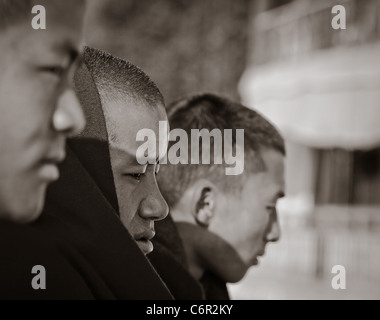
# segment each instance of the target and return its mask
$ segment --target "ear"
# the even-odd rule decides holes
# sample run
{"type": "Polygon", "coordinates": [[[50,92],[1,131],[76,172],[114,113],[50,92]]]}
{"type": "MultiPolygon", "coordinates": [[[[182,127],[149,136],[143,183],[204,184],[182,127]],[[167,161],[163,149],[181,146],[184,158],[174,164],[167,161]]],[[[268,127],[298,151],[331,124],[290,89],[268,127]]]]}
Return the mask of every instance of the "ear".
{"type": "Polygon", "coordinates": [[[205,180],[197,182],[196,191],[194,194],[193,207],[193,215],[195,220],[197,224],[205,228],[208,228],[215,214],[215,209],[216,189],[215,185],[205,180]]]}

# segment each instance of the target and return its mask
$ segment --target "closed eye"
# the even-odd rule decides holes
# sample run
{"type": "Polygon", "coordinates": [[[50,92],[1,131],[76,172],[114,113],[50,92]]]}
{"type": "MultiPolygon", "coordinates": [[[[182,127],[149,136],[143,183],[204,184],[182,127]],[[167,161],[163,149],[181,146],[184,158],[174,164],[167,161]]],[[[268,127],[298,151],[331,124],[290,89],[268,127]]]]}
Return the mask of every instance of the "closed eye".
{"type": "Polygon", "coordinates": [[[62,67],[57,65],[56,66],[52,65],[53,66],[46,66],[40,67],[40,69],[41,71],[49,73],[58,77],[61,77],[65,72],[65,68],[62,67]]]}
{"type": "Polygon", "coordinates": [[[141,180],[142,176],[144,176],[144,174],[140,173],[136,174],[125,174],[125,176],[127,176],[131,177],[136,180],[139,181],[141,180]]]}

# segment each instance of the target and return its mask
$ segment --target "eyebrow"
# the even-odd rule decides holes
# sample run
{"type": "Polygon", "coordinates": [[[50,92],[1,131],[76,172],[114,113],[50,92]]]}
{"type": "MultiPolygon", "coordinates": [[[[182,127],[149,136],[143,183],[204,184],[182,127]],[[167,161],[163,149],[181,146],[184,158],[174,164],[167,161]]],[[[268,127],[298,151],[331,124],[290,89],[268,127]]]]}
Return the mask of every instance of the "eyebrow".
{"type": "Polygon", "coordinates": [[[278,197],[276,198],[281,198],[285,197],[285,192],[281,191],[279,192],[278,192],[276,196],[278,197]]]}
{"type": "MultiPolygon", "coordinates": [[[[142,170],[142,168],[145,173],[147,165],[133,164],[127,164],[125,165],[129,168],[127,169],[132,171],[135,170],[142,170]]],[[[126,170],[126,167],[125,168],[126,170]]]]}
{"type": "Polygon", "coordinates": [[[123,163],[123,164],[129,166],[131,168],[140,168],[145,166],[150,165],[149,160],[146,164],[142,164],[138,163],[136,156],[136,154],[131,154],[131,153],[127,151],[123,151],[130,157],[131,157],[132,161],[126,161],[124,158],[123,163]]]}
{"type": "MultiPolygon", "coordinates": [[[[153,163],[151,163],[151,160],[154,158],[149,158],[146,164],[145,165],[159,164],[160,159],[163,159],[164,157],[165,156],[160,157],[159,155],[155,158],[155,162],[153,163]]],[[[141,166],[142,165],[138,163],[136,158],[136,154],[135,153],[134,158],[135,163],[141,166]]],[[[128,152],[127,151],[128,155],[132,155],[128,152]]]]}
{"type": "Polygon", "coordinates": [[[282,191],[281,191],[277,192],[277,194],[272,198],[272,202],[275,202],[279,199],[285,197],[285,193],[282,191]]]}
{"type": "Polygon", "coordinates": [[[128,167],[129,170],[140,170],[148,165],[149,164],[143,165],[138,163],[135,156],[133,157],[128,153],[129,157],[130,155],[132,159],[125,159],[127,158],[120,159],[119,165],[124,168],[128,167]]]}
{"type": "MultiPolygon", "coordinates": [[[[131,167],[139,167],[147,165],[152,165],[151,161],[154,158],[149,158],[147,162],[144,164],[142,164],[138,163],[137,159],[136,154],[135,152],[131,153],[128,149],[126,150],[121,150],[120,148],[114,147],[112,148],[116,149],[117,154],[123,158],[121,162],[125,165],[127,165],[131,167]],[[126,154],[128,157],[128,158],[125,156],[126,154]]],[[[153,164],[158,164],[160,159],[159,155],[153,160],[155,161],[153,164]]],[[[109,148],[111,148],[111,147],[109,144],[109,148]]]]}

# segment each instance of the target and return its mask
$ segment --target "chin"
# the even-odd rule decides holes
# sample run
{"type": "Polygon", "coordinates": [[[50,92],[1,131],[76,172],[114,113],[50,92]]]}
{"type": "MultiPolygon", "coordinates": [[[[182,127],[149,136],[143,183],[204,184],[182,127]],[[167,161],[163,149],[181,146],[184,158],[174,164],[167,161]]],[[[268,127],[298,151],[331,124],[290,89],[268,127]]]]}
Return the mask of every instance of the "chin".
{"type": "Polygon", "coordinates": [[[252,257],[248,263],[247,265],[250,267],[255,266],[259,264],[259,261],[257,257],[252,257]]]}
{"type": "Polygon", "coordinates": [[[18,203],[16,208],[11,211],[10,218],[13,222],[23,224],[30,223],[34,221],[39,218],[42,212],[44,204],[45,198],[45,192],[43,192],[34,195],[34,197],[31,196],[29,199],[25,199],[25,201],[18,203]]]}
{"type": "Polygon", "coordinates": [[[32,208],[34,209],[29,209],[12,215],[12,219],[11,220],[16,223],[25,224],[30,223],[38,219],[41,214],[42,208],[36,207],[32,208]]]}
{"type": "Polygon", "coordinates": [[[227,282],[231,283],[235,283],[240,281],[243,279],[250,267],[250,266],[245,263],[237,263],[233,266],[234,267],[230,266],[230,272],[227,272],[229,273],[225,275],[226,277],[227,282]]]}
{"type": "Polygon", "coordinates": [[[231,277],[229,278],[227,282],[232,283],[236,283],[242,280],[246,274],[248,270],[248,268],[244,270],[243,270],[239,272],[238,272],[231,277]]]}

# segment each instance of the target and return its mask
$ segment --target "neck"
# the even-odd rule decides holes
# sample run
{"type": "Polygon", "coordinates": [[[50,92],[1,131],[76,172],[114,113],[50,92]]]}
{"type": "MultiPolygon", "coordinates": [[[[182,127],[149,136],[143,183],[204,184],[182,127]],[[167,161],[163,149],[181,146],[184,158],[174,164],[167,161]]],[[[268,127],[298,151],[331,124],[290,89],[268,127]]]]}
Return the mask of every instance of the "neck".
{"type": "Polygon", "coordinates": [[[189,270],[193,277],[199,281],[205,272],[206,271],[210,271],[222,279],[227,282],[235,282],[240,281],[245,274],[248,268],[234,248],[223,239],[214,233],[202,227],[186,222],[177,222],[178,231],[183,241],[189,265],[189,270]]]}

